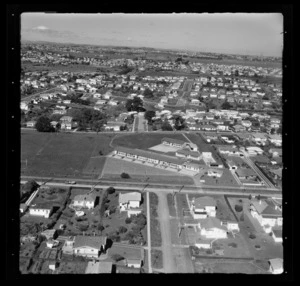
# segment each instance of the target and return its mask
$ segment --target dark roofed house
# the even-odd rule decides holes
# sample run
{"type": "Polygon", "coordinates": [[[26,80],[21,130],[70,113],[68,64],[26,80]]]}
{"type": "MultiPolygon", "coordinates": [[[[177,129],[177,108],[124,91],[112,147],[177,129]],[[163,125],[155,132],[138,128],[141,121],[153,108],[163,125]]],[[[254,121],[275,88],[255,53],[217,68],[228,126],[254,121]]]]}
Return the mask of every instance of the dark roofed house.
{"type": "Polygon", "coordinates": [[[254,179],[258,176],[257,175],[252,169],[248,168],[242,168],[244,169],[239,169],[235,171],[239,178],[242,179],[254,179]]]}
{"type": "Polygon", "coordinates": [[[107,237],[105,236],[76,236],[74,242],[73,246],[73,250],[75,255],[91,257],[98,257],[100,253],[106,249],[107,237]]]}

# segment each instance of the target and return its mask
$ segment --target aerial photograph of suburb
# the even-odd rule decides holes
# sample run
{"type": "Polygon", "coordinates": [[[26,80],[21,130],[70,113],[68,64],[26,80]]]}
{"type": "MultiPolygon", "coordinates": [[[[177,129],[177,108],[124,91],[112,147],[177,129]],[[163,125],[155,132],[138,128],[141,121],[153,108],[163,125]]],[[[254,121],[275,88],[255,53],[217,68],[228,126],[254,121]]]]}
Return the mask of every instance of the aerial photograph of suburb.
{"type": "Polygon", "coordinates": [[[283,245],[282,184],[282,89],[283,17],[282,13],[136,13],[57,13],[27,12],[20,15],[21,50],[20,101],[21,124],[20,179],[20,215],[19,273],[25,276],[29,274],[152,274],[169,273],[269,275],[284,273],[283,245]]]}

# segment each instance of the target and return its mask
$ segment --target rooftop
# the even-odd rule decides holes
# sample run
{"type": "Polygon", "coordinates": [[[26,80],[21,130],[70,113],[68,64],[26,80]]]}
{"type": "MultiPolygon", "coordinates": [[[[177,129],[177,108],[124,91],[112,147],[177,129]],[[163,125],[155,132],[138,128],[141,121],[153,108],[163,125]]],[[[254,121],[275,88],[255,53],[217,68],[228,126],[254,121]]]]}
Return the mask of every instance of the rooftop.
{"type": "Polygon", "coordinates": [[[215,199],[211,198],[213,197],[204,196],[202,197],[198,197],[200,198],[195,199],[194,206],[195,204],[195,208],[199,208],[201,209],[207,206],[215,206],[217,205],[215,199]]]}
{"type": "Polygon", "coordinates": [[[137,192],[131,192],[129,193],[120,193],[119,196],[119,203],[126,203],[130,201],[141,201],[141,193],[137,192]]]}
{"type": "Polygon", "coordinates": [[[106,244],[107,237],[105,236],[76,236],[75,239],[74,244],[74,248],[84,247],[88,247],[95,248],[100,250],[101,246],[102,245],[106,244]]]}

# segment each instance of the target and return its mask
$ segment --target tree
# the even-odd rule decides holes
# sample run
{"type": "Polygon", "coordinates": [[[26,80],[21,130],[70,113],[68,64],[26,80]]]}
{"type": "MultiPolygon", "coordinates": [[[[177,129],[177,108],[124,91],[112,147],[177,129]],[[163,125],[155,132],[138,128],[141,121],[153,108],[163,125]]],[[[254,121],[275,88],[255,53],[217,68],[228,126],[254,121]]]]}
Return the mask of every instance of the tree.
{"type": "Polygon", "coordinates": [[[173,129],[171,125],[170,125],[168,121],[166,121],[162,123],[161,129],[164,131],[172,131],[173,129]]]}
{"type": "Polygon", "coordinates": [[[127,179],[130,178],[129,174],[128,174],[124,172],[121,174],[121,178],[127,179]]]}
{"type": "Polygon", "coordinates": [[[54,132],[55,130],[53,126],[52,127],[51,122],[49,118],[45,116],[40,116],[37,120],[35,127],[38,132],[54,132]]]}
{"type": "Polygon", "coordinates": [[[227,110],[232,108],[232,106],[229,102],[225,101],[221,106],[221,108],[227,110]]]}
{"type": "Polygon", "coordinates": [[[108,194],[113,194],[115,192],[115,188],[111,187],[110,186],[107,190],[108,194]]]}
{"type": "Polygon", "coordinates": [[[237,212],[241,212],[243,210],[243,206],[241,205],[235,205],[235,209],[237,212]]]}
{"type": "Polygon", "coordinates": [[[127,110],[130,111],[135,111],[139,112],[140,111],[144,111],[143,105],[143,101],[138,97],[137,96],[132,99],[128,99],[125,105],[127,110]]]}
{"type": "Polygon", "coordinates": [[[124,257],[118,254],[114,254],[110,257],[116,262],[126,259],[124,257]]]}
{"type": "Polygon", "coordinates": [[[173,118],[175,121],[174,128],[177,130],[181,130],[185,128],[186,126],[184,122],[186,121],[179,115],[175,115],[173,118]]]}
{"type": "Polygon", "coordinates": [[[133,220],[129,217],[128,216],[125,220],[126,225],[127,224],[130,224],[132,221],[133,220]]]}
{"type": "Polygon", "coordinates": [[[126,233],[127,232],[127,228],[123,226],[120,226],[119,229],[119,233],[126,233]]]}
{"type": "Polygon", "coordinates": [[[99,223],[97,228],[99,231],[103,231],[104,230],[104,226],[100,223],[99,223]]]}
{"type": "Polygon", "coordinates": [[[101,129],[105,123],[106,121],[105,119],[101,119],[101,120],[96,121],[92,123],[92,130],[96,131],[97,133],[98,135],[98,133],[101,129]]]}
{"type": "Polygon", "coordinates": [[[148,88],[146,88],[144,92],[145,93],[143,93],[146,98],[153,98],[153,92],[148,88]]]}
{"type": "Polygon", "coordinates": [[[151,110],[147,110],[144,115],[144,118],[150,122],[152,123],[152,118],[155,117],[156,114],[155,111],[151,110]]]}

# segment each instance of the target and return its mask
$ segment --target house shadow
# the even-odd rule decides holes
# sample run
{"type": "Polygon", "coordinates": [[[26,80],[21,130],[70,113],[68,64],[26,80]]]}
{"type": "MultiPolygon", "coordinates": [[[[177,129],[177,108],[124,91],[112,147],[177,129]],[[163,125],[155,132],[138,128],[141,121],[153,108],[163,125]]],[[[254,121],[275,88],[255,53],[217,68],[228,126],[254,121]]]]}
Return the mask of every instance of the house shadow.
{"type": "Polygon", "coordinates": [[[98,195],[95,200],[94,208],[95,207],[99,205],[99,203],[100,199],[98,195]]]}
{"type": "Polygon", "coordinates": [[[107,238],[107,240],[105,248],[105,252],[110,248],[112,247],[113,243],[113,241],[109,238],[107,238]]]}

